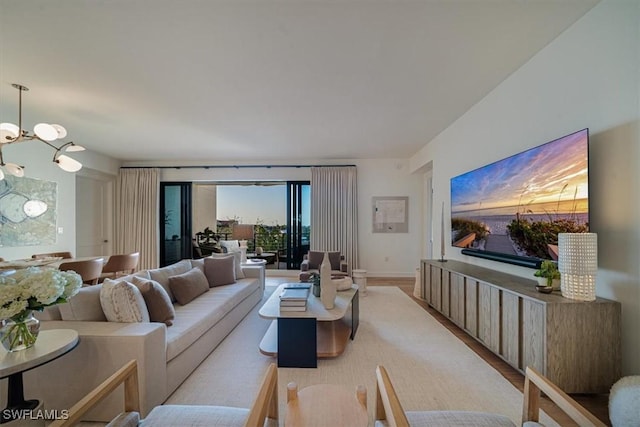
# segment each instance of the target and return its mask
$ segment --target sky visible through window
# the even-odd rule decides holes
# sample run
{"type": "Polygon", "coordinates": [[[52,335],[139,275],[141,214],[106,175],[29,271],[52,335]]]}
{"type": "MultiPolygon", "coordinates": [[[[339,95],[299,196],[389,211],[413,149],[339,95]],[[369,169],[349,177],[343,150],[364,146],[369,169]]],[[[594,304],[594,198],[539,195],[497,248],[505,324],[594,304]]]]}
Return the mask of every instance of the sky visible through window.
{"type": "MultiPolygon", "coordinates": [[[[217,185],[217,220],[237,219],[242,224],[255,224],[259,221],[265,225],[286,225],[287,195],[286,186],[284,183],[280,185],[268,185],[264,186],[254,185],[217,185]]],[[[307,208],[302,219],[304,225],[308,225],[310,220],[307,208]]]]}

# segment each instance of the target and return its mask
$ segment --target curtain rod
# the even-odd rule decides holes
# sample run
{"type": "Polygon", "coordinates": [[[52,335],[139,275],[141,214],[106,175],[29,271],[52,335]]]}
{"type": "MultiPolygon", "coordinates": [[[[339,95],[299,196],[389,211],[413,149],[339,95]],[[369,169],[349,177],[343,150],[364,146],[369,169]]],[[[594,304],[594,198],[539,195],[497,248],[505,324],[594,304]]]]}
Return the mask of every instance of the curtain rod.
{"type": "Polygon", "coordinates": [[[168,169],[210,169],[233,168],[237,169],[246,168],[299,168],[322,167],[356,167],[356,165],[350,164],[342,164],[340,165],[196,165],[174,166],[121,166],[120,169],[145,169],[149,168],[168,169]]]}

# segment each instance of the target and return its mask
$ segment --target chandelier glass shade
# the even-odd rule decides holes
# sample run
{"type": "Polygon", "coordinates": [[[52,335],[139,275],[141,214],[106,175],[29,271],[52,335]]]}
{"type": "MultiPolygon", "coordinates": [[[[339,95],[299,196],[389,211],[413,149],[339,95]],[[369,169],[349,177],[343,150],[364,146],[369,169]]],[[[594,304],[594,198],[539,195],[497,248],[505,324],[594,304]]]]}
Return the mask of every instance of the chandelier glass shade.
{"type": "Polygon", "coordinates": [[[85,148],[72,142],[66,142],[59,146],[52,144],[52,142],[60,139],[64,139],[67,135],[66,129],[62,126],[57,124],[39,123],[34,126],[33,133],[30,133],[22,127],[22,92],[30,90],[22,85],[15,83],[11,85],[19,91],[19,100],[18,125],[11,123],[0,123],[0,180],[4,179],[5,172],[18,177],[24,176],[24,167],[15,163],[5,163],[3,152],[3,148],[9,145],[21,142],[36,140],[46,144],[54,150],[52,161],[65,171],[70,172],[77,172],[82,168],[82,164],[78,161],[62,153],[84,151],[85,148]]]}

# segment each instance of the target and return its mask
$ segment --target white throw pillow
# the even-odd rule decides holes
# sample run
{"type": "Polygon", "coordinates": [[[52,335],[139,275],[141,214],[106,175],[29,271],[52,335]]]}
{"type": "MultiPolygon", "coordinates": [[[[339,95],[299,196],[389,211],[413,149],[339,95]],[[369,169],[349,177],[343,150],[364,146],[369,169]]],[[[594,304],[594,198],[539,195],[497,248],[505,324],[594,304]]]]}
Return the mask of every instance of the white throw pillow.
{"type": "Polygon", "coordinates": [[[129,323],[136,322],[150,322],[148,311],[143,297],[138,288],[134,285],[125,281],[115,281],[108,279],[104,280],[100,294],[100,301],[104,314],[108,321],[129,323]]]}
{"type": "Polygon", "coordinates": [[[226,249],[226,252],[230,252],[239,251],[240,249],[239,241],[237,240],[220,240],[219,243],[222,248],[226,249]]]}

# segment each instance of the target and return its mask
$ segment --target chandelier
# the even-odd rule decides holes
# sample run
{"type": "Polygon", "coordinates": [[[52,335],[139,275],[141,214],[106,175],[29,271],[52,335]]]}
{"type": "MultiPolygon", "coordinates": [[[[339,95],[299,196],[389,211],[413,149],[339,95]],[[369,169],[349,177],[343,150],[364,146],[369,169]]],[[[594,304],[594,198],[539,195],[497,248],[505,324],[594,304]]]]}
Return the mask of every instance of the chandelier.
{"type": "MultiPolygon", "coordinates": [[[[2,150],[6,146],[12,144],[26,141],[37,140],[47,145],[55,150],[52,161],[65,171],[70,172],[77,172],[82,168],[82,164],[78,161],[62,153],[63,151],[68,152],[73,152],[84,151],[85,148],[72,142],[67,142],[58,147],[51,143],[58,139],[64,139],[67,135],[67,131],[63,126],[56,124],[39,123],[34,126],[33,134],[22,128],[22,92],[30,90],[26,87],[19,84],[14,83],[11,85],[19,91],[19,102],[18,125],[10,123],[0,123],[0,165],[4,170],[12,175],[19,177],[24,176],[24,167],[14,163],[5,163],[2,150]]],[[[5,174],[0,168],[0,180],[4,179],[5,174]]]]}

